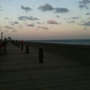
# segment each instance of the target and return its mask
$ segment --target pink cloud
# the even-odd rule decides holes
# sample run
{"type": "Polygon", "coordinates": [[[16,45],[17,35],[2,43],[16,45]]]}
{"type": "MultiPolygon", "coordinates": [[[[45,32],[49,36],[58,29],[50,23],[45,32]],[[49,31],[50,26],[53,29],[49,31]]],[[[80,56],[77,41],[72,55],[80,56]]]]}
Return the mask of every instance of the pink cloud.
{"type": "Polygon", "coordinates": [[[15,29],[13,27],[9,26],[5,26],[5,28],[10,29],[15,29]]]}
{"type": "Polygon", "coordinates": [[[47,30],[49,29],[46,27],[36,26],[39,28],[41,28],[47,30]]]}
{"type": "Polygon", "coordinates": [[[60,24],[54,20],[50,20],[46,23],[51,24],[60,24]]]}
{"type": "Polygon", "coordinates": [[[68,23],[75,23],[75,21],[68,21],[68,23]]]}

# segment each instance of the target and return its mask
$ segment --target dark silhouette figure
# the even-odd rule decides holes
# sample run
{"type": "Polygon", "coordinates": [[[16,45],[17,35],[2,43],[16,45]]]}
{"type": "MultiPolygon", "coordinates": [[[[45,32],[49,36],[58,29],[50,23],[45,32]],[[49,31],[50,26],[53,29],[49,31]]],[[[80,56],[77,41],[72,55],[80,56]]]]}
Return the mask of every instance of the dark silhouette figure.
{"type": "Polygon", "coordinates": [[[6,49],[7,45],[7,41],[5,37],[3,43],[4,48],[4,51],[6,55],[7,53],[7,47],[6,49]]]}

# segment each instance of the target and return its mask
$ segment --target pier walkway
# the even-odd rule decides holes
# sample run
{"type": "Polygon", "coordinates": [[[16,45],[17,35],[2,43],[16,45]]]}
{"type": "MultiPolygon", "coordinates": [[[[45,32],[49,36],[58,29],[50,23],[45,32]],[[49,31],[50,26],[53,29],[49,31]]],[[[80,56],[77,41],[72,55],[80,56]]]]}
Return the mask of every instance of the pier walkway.
{"type": "Polygon", "coordinates": [[[10,43],[9,43],[7,47],[8,54],[6,55],[0,55],[0,90],[90,90],[90,65],[87,63],[83,61],[81,61],[64,56],[56,55],[53,53],[46,52],[44,49],[44,61],[43,63],[39,63],[39,61],[38,54],[39,50],[31,47],[29,47],[29,54],[26,54],[24,46],[24,50],[22,50],[19,48],[15,46],[10,43]]]}

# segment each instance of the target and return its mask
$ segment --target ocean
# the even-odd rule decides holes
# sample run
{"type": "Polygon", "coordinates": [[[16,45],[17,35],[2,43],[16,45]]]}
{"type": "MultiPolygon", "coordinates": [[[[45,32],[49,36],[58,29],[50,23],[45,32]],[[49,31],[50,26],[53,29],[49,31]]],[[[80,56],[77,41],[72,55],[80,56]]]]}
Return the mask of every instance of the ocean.
{"type": "Polygon", "coordinates": [[[36,42],[49,43],[53,43],[64,44],[68,44],[81,45],[90,45],[90,39],[75,39],[73,40],[26,40],[27,43],[27,41],[30,42],[36,42]]]}

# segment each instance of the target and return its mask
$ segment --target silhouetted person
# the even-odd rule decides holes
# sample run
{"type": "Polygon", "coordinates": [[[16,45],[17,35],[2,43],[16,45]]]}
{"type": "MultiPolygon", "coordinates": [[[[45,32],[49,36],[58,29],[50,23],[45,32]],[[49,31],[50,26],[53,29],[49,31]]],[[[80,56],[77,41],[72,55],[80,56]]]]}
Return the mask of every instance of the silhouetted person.
{"type": "Polygon", "coordinates": [[[6,55],[7,53],[7,47],[6,49],[7,45],[7,41],[5,37],[3,43],[4,47],[4,51],[6,55]]]}
{"type": "Polygon", "coordinates": [[[4,54],[4,46],[2,42],[2,40],[0,40],[0,54],[4,54]]]}
{"type": "Polygon", "coordinates": [[[21,44],[25,43],[24,42],[24,40],[21,40],[21,44]]]}

